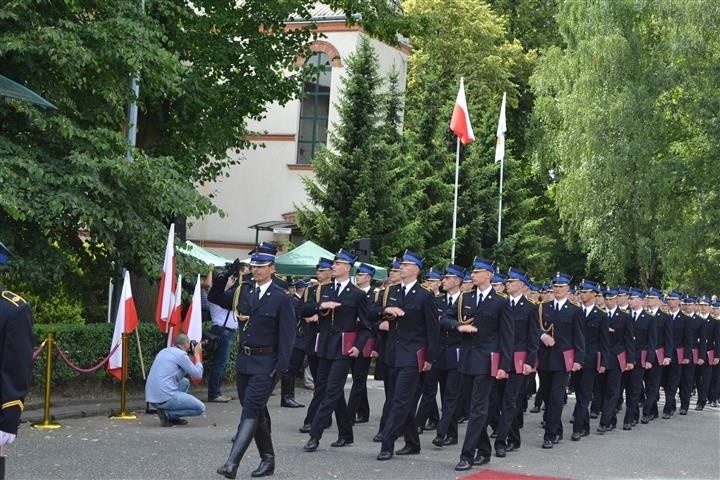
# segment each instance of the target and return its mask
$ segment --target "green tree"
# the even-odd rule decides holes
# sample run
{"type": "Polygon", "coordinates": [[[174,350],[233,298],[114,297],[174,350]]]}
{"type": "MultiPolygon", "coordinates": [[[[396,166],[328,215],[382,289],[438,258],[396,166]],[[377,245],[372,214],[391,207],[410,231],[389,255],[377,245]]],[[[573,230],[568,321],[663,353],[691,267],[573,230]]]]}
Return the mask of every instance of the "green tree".
{"type": "Polygon", "coordinates": [[[403,146],[399,133],[402,105],[396,72],[389,75],[387,91],[382,93],[383,79],[378,72],[378,57],[368,39],[364,36],[356,51],[347,58],[347,75],[343,81],[340,98],[337,105],[340,121],[331,128],[329,148],[322,149],[312,161],[316,179],[304,178],[310,205],[297,205],[298,224],[305,235],[330,249],[349,248],[354,238],[371,237],[374,261],[384,262],[407,243],[408,235],[414,224],[407,222],[405,196],[408,192],[403,181],[409,177],[402,172],[403,146]]]}

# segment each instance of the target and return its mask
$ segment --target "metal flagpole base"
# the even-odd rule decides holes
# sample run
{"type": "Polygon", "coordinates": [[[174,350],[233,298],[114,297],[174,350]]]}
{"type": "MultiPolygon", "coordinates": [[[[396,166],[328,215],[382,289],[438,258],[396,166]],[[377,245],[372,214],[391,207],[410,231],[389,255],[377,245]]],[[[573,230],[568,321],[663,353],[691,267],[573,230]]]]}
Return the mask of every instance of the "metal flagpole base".
{"type": "Polygon", "coordinates": [[[59,423],[51,421],[46,422],[42,421],[44,422],[36,422],[31,424],[32,428],[39,429],[55,429],[60,428],[63,426],[59,423]]]}
{"type": "Polygon", "coordinates": [[[113,419],[126,420],[132,420],[137,419],[137,415],[131,412],[121,412],[112,415],[111,414],[109,418],[113,419]]]}

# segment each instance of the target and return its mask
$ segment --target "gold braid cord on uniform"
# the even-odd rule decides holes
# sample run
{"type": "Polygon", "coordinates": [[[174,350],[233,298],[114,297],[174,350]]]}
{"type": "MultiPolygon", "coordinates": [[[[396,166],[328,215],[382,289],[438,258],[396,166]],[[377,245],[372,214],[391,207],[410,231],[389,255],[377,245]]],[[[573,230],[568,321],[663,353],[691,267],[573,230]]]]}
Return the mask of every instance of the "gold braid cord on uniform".
{"type": "Polygon", "coordinates": [[[543,332],[548,334],[554,337],[554,324],[552,324],[548,327],[545,327],[543,320],[543,304],[541,301],[538,306],[539,316],[538,316],[540,327],[543,332]]]}
{"type": "Polygon", "coordinates": [[[458,304],[458,320],[461,325],[472,325],[474,322],[474,316],[468,317],[463,317],[462,312],[464,292],[459,296],[457,306],[458,304]]]}
{"type": "Polygon", "coordinates": [[[236,314],[236,318],[239,324],[244,322],[243,331],[245,331],[249,325],[249,316],[240,313],[237,309],[242,288],[242,283],[235,291],[233,297],[232,309],[236,314]]]}

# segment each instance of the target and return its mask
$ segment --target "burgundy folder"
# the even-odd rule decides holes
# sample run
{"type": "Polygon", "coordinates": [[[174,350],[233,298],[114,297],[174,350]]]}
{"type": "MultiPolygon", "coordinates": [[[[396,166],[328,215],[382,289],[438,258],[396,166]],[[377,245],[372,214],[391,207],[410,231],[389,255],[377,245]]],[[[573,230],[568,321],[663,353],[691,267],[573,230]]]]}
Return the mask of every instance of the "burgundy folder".
{"type": "Polygon", "coordinates": [[[647,350],[641,350],[641,357],[640,364],[641,362],[640,368],[645,368],[645,364],[647,361],[647,350]]]}
{"type": "Polygon", "coordinates": [[[699,355],[699,349],[695,348],[693,348],[692,351],[692,360],[693,364],[697,364],[698,363],[699,355]]]}
{"type": "Polygon", "coordinates": [[[658,364],[661,364],[665,357],[665,354],[664,347],[658,347],[660,348],[656,349],[656,353],[658,361],[658,364]]]}
{"type": "Polygon", "coordinates": [[[349,352],[355,345],[357,338],[357,334],[356,330],[351,332],[341,332],[342,342],[342,355],[348,356],[349,352]]]}
{"type": "Polygon", "coordinates": [[[573,364],[575,363],[575,350],[573,349],[569,349],[564,351],[563,350],[563,355],[564,359],[566,372],[568,372],[572,371],[573,364]]]}
{"type": "Polygon", "coordinates": [[[366,358],[371,358],[372,351],[374,351],[376,346],[376,338],[372,337],[370,337],[365,344],[363,350],[363,357],[366,358]]]}
{"type": "Polygon", "coordinates": [[[523,374],[523,367],[527,358],[528,351],[515,351],[514,354],[514,367],[517,374],[523,374]]]}
{"type": "Polygon", "coordinates": [[[420,371],[421,372],[427,359],[428,348],[427,346],[423,346],[418,350],[416,354],[418,366],[418,371],[420,371]]]}
{"type": "Polygon", "coordinates": [[[602,357],[601,352],[597,352],[597,360],[596,369],[599,373],[599,371],[602,365],[602,357]]]}
{"type": "Polygon", "coordinates": [[[626,371],[625,370],[627,366],[627,355],[626,351],[621,351],[617,356],[619,362],[620,370],[621,372],[626,371]]]}
{"type": "Polygon", "coordinates": [[[679,365],[680,363],[681,365],[684,359],[684,349],[683,347],[680,347],[676,348],[676,350],[679,365]]]}
{"type": "Polygon", "coordinates": [[[713,349],[711,349],[707,351],[707,355],[709,364],[712,364],[715,358],[715,350],[713,349]]]}
{"type": "Polygon", "coordinates": [[[498,352],[491,352],[490,355],[490,375],[495,378],[497,374],[499,369],[500,359],[500,353],[498,352]]]}

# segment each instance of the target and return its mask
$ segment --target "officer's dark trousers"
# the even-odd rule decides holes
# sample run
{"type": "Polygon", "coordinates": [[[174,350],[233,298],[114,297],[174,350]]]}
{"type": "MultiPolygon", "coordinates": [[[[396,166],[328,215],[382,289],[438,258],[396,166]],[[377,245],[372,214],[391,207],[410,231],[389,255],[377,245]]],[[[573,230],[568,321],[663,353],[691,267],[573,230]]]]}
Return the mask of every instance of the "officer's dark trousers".
{"type": "Polygon", "coordinates": [[[363,358],[362,353],[359,357],[352,360],[351,370],[352,372],[352,387],[348,399],[348,413],[351,421],[354,421],[356,416],[366,418],[368,418],[370,413],[367,389],[367,379],[372,358],[363,358]]]}
{"type": "Polygon", "coordinates": [[[692,362],[692,357],[690,363],[682,366],[681,370],[680,391],[680,409],[688,410],[693,387],[695,379],[695,366],[692,362]]]}
{"type": "Polygon", "coordinates": [[[489,407],[489,398],[490,392],[494,379],[488,374],[480,374],[482,375],[466,376],[472,379],[471,404],[465,437],[462,448],[460,458],[471,462],[475,458],[476,450],[479,455],[488,456],[491,454],[491,446],[489,437],[487,433],[487,426],[489,407]]]}
{"type": "Polygon", "coordinates": [[[447,436],[453,438],[458,438],[458,429],[456,413],[458,396],[461,386],[462,376],[456,369],[448,370],[437,369],[437,375],[441,396],[442,410],[442,414],[437,427],[437,435],[443,437],[447,436]]]}
{"type": "Polygon", "coordinates": [[[565,401],[565,390],[568,380],[568,373],[564,371],[540,371],[539,374],[541,391],[544,385],[547,390],[547,397],[542,400],[546,403],[544,416],[545,424],[545,429],[544,440],[552,440],[563,433],[562,422],[562,412],[565,401]]]}
{"type": "Polygon", "coordinates": [[[590,406],[590,411],[594,413],[601,413],[603,409],[603,401],[606,396],[607,384],[607,378],[605,373],[601,374],[598,373],[595,378],[593,390],[592,399],[590,406]]]}
{"type": "MultiPolygon", "coordinates": [[[[514,373],[509,373],[509,378],[504,380],[496,381],[498,395],[500,404],[491,406],[491,409],[499,408],[499,416],[495,442],[494,443],[496,449],[498,446],[505,447],[514,423],[517,423],[517,413],[521,396],[525,390],[520,388],[524,386],[524,376],[514,373]]],[[[519,443],[519,439],[515,444],[519,443]]],[[[519,431],[517,434],[519,438],[519,431]]]]}
{"type": "Polygon", "coordinates": [[[541,375],[538,371],[538,383],[539,385],[535,396],[534,403],[534,407],[540,408],[543,404],[547,405],[549,395],[549,391],[547,381],[543,382],[543,378],[548,378],[541,375]]]}
{"type": "Polygon", "coordinates": [[[616,406],[618,402],[618,398],[620,394],[620,389],[622,373],[619,369],[608,369],[604,374],[606,387],[603,402],[602,413],[600,421],[600,425],[607,427],[615,426],[617,422],[616,406]]]}
{"type": "Polygon", "coordinates": [[[347,405],[344,396],[344,388],[346,379],[350,368],[351,358],[345,358],[332,360],[323,358],[318,358],[318,377],[315,383],[314,397],[319,397],[320,401],[311,426],[310,436],[320,440],[324,429],[329,423],[334,410],[338,427],[338,438],[353,442],[352,424],[348,415],[347,405]]]}
{"type": "Polygon", "coordinates": [[[711,367],[712,372],[710,390],[708,396],[708,400],[711,402],[717,402],[720,398],[720,364],[711,367]]]}
{"type": "Polygon", "coordinates": [[[643,406],[643,416],[653,416],[656,412],[656,405],[659,394],[660,382],[662,370],[662,367],[655,362],[654,361],[651,369],[646,371],[644,376],[645,378],[645,393],[646,397],[643,406]]]}
{"type": "Polygon", "coordinates": [[[390,386],[390,380],[389,367],[383,362],[382,357],[376,358],[375,369],[375,380],[381,379],[383,383],[385,397],[384,399],[380,421],[378,431],[378,433],[381,433],[385,426],[390,408],[392,398],[389,396],[390,386]]]}
{"type": "Polygon", "coordinates": [[[592,399],[593,389],[597,372],[594,366],[587,366],[580,370],[575,392],[576,396],[576,405],[574,411],[573,433],[589,432],[590,427],[589,420],[589,406],[592,399]]]}
{"type": "Polygon", "coordinates": [[[426,423],[429,420],[436,424],[439,420],[439,414],[436,400],[438,389],[437,373],[435,368],[421,374],[420,384],[416,393],[417,402],[416,427],[423,427],[426,423]]]}
{"type": "Polygon", "coordinates": [[[662,413],[671,414],[676,410],[676,396],[680,382],[682,369],[682,366],[678,364],[678,360],[676,355],[674,355],[670,365],[666,367],[667,371],[667,381],[665,389],[665,405],[662,413]]]}
{"type": "Polygon", "coordinates": [[[697,400],[697,404],[704,407],[707,402],[712,378],[713,368],[705,362],[702,366],[697,366],[698,373],[696,374],[699,378],[697,387],[698,393],[697,400]]]}
{"type": "Polygon", "coordinates": [[[243,374],[237,373],[236,382],[238,397],[242,407],[241,419],[257,419],[259,423],[263,423],[270,418],[266,406],[274,385],[274,379],[268,374],[243,374]]]}
{"type": "Polygon", "coordinates": [[[395,440],[402,434],[406,445],[415,450],[420,451],[420,443],[415,421],[414,395],[418,384],[420,375],[416,366],[408,367],[389,367],[389,377],[387,397],[390,402],[387,419],[381,433],[382,437],[382,451],[393,452],[395,440]]]}
{"type": "Polygon", "coordinates": [[[637,419],[638,416],[640,392],[642,387],[645,369],[640,367],[640,363],[639,361],[635,363],[635,368],[632,370],[623,374],[626,379],[626,407],[623,425],[630,424],[637,419]]]}
{"type": "Polygon", "coordinates": [[[506,439],[506,445],[508,446],[512,445],[516,448],[521,447],[521,440],[520,429],[522,429],[524,424],[524,412],[527,405],[527,398],[525,394],[527,387],[527,385],[531,380],[534,384],[534,376],[527,376],[521,375],[521,383],[518,394],[516,406],[516,413],[506,439]]]}
{"type": "MultiPolygon", "coordinates": [[[[283,377],[292,379],[294,386],[295,377],[296,373],[302,370],[303,366],[303,362],[305,357],[305,349],[295,347],[290,355],[288,370],[283,373],[283,377]]],[[[293,392],[282,392],[283,395],[287,393],[294,393],[294,389],[293,392]]]]}
{"type": "MultiPolygon", "coordinates": [[[[309,405],[303,424],[310,424],[314,417],[320,402],[321,398],[314,394],[313,397],[309,405]]],[[[314,386],[317,387],[318,379],[318,359],[317,355],[313,353],[314,354],[307,354],[308,363],[313,379],[314,386]]]]}

